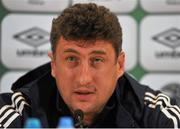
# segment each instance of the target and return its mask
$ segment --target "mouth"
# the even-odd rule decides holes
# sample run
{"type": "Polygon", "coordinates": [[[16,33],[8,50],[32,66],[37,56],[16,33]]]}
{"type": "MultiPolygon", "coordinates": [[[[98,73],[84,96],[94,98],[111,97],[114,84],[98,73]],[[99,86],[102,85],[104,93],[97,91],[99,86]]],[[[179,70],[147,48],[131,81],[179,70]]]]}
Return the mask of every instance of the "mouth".
{"type": "Polygon", "coordinates": [[[74,91],[74,93],[78,100],[83,101],[88,101],[92,98],[95,93],[94,91],[85,89],[86,90],[82,89],[81,89],[74,91]]]}
{"type": "Polygon", "coordinates": [[[84,95],[93,94],[93,92],[87,91],[76,91],[75,93],[80,95],[84,95]]]}

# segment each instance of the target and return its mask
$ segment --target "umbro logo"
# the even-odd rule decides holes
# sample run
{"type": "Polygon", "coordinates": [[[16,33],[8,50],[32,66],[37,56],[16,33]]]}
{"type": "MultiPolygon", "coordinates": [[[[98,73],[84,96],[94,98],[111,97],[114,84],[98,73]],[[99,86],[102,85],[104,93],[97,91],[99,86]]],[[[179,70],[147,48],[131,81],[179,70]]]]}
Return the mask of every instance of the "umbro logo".
{"type": "Polygon", "coordinates": [[[167,46],[173,49],[174,49],[180,46],[180,30],[176,28],[171,28],[154,36],[153,39],[157,42],[167,46]]]}
{"type": "MultiPolygon", "coordinates": [[[[7,15],[7,17],[3,19],[2,26],[1,41],[2,47],[1,51],[2,55],[2,60],[5,66],[9,68],[16,69],[31,69],[35,67],[48,61],[49,61],[48,55],[48,51],[51,49],[49,39],[51,25],[50,27],[49,22],[51,22],[54,15],[49,15],[45,16],[29,14],[30,15],[24,14],[10,14],[12,15],[7,15]],[[16,26],[13,30],[11,26],[8,25],[11,25],[16,26]]],[[[25,6],[27,9],[33,6],[25,6]]],[[[25,3],[25,0],[23,4],[27,5],[27,0],[25,3]]],[[[18,1],[20,0],[13,0],[13,2],[18,1]]],[[[4,0],[7,1],[8,3],[8,0],[4,0]]]]}
{"type": "Polygon", "coordinates": [[[22,43],[26,44],[34,48],[35,49],[17,49],[16,54],[18,54],[16,55],[20,57],[29,56],[42,56],[40,57],[45,56],[47,56],[47,50],[38,50],[37,48],[40,46],[45,44],[49,42],[49,33],[46,31],[38,27],[35,27],[31,28],[27,30],[25,30],[19,33],[14,35],[14,38],[22,43]]]}
{"type": "Polygon", "coordinates": [[[19,41],[35,48],[40,46],[44,44],[49,42],[49,33],[46,31],[42,29],[37,27],[32,27],[34,28],[31,28],[27,30],[26,30],[14,35],[14,38],[19,41]]]}
{"type": "Polygon", "coordinates": [[[158,35],[153,36],[152,39],[156,41],[156,42],[166,46],[172,49],[172,51],[163,50],[162,52],[162,50],[155,53],[155,56],[158,58],[180,58],[180,52],[179,52],[174,49],[177,49],[180,45],[180,30],[176,28],[171,28],[167,30],[157,34],[158,35]]]}

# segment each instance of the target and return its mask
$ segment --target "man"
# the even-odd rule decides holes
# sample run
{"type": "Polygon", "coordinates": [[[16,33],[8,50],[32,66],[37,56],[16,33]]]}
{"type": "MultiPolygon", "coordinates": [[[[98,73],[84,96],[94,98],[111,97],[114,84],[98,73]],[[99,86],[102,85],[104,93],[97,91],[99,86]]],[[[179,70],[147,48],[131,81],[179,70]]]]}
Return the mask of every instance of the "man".
{"type": "MultiPolygon", "coordinates": [[[[13,93],[6,94],[2,94],[0,98],[0,121],[1,127],[22,127],[27,119],[31,117],[37,117],[41,122],[43,127],[57,127],[58,119],[64,116],[69,116],[74,117],[74,112],[78,109],[82,110],[84,117],[82,125],[86,127],[128,127],[173,127],[177,128],[180,127],[180,110],[178,106],[174,105],[173,101],[167,96],[158,91],[154,91],[148,87],[140,84],[126,73],[124,71],[125,54],[122,49],[122,32],[121,27],[116,16],[103,6],[98,6],[94,4],[77,4],[64,10],[58,18],[53,20],[51,34],[51,39],[52,52],[48,52],[51,59],[51,64],[46,64],[28,73],[12,85],[13,93]]],[[[75,119],[75,126],[77,124],[75,119]]]]}

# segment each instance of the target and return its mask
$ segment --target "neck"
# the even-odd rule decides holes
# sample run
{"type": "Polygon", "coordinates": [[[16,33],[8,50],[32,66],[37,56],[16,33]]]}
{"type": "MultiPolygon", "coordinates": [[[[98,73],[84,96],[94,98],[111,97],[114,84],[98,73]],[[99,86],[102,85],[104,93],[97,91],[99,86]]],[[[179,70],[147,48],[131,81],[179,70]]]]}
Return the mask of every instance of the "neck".
{"type": "Polygon", "coordinates": [[[88,113],[90,114],[85,114],[84,116],[84,120],[83,120],[85,124],[90,125],[92,124],[94,120],[97,115],[98,114],[92,114],[88,113]]]}

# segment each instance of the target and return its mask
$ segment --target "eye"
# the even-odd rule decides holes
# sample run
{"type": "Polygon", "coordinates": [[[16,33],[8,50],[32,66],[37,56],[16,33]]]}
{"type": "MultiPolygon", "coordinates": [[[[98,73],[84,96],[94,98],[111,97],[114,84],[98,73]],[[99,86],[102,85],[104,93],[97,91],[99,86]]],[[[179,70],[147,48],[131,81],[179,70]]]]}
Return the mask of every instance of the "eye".
{"type": "Polygon", "coordinates": [[[76,57],[70,56],[72,57],[67,57],[66,60],[68,62],[77,62],[78,59],[76,57]]]}
{"type": "Polygon", "coordinates": [[[91,64],[94,66],[100,64],[104,62],[104,59],[100,57],[96,57],[91,59],[91,64]]]}
{"type": "Polygon", "coordinates": [[[78,66],[79,62],[79,58],[75,56],[67,56],[69,57],[65,58],[66,64],[66,66],[70,68],[74,68],[74,67],[78,66]]]}
{"type": "Polygon", "coordinates": [[[94,63],[98,63],[103,62],[103,59],[99,58],[95,58],[93,61],[94,63]]]}

